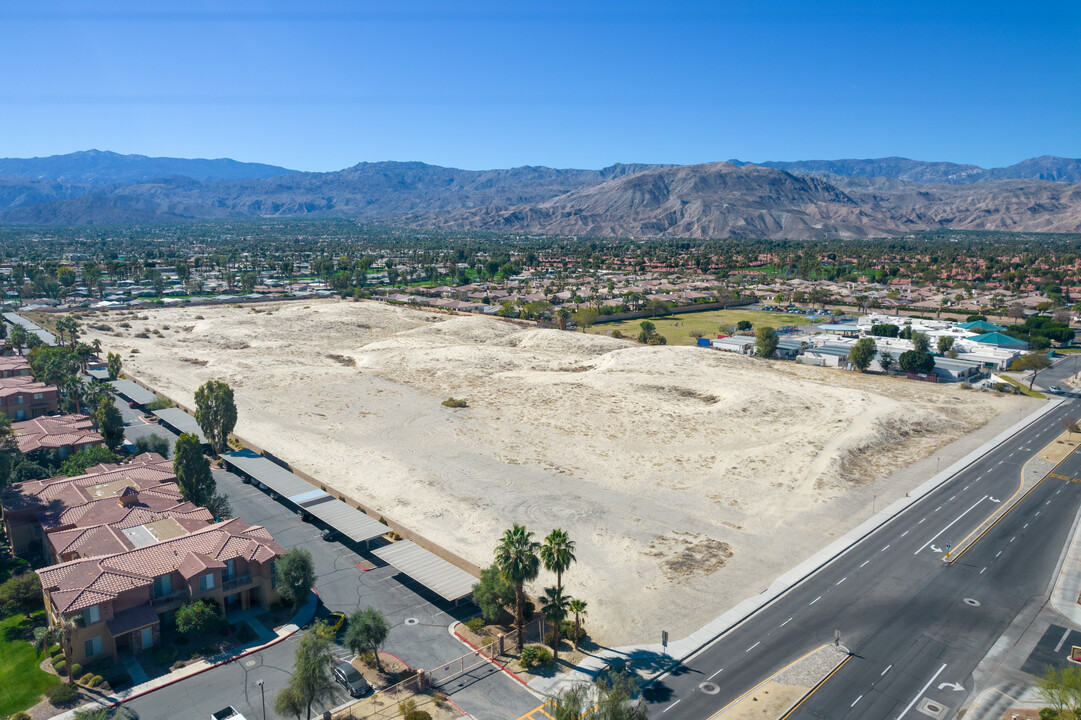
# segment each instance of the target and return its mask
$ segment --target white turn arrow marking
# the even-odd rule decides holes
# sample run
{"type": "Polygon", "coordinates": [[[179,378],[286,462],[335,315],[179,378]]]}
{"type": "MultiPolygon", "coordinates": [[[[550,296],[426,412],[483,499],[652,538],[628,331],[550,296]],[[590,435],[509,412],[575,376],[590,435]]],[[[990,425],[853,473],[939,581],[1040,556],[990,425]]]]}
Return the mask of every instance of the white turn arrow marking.
{"type": "Polygon", "coordinates": [[[942,550],[932,544],[929,547],[932,552],[938,553],[942,552],[942,550]]]}
{"type": "Polygon", "coordinates": [[[998,499],[996,499],[992,497],[987,498],[992,502],[996,504],[1002,502],[998,499]]]}
{"type": "Polygon", "coordinates": [[[954,691],[962,691],[965,689],[962,684],[954,683],[942,683],[938,685],[938,689],[941,690],[947,688],[949,688],[954,691]]]}

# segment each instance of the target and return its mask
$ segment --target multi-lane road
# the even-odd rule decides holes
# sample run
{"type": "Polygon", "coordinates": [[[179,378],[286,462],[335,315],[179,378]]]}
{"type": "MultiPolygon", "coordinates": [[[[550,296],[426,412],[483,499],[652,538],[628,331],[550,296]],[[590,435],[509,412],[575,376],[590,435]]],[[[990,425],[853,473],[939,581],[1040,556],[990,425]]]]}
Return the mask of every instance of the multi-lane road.
{"type": "MultiPolygon", "coordinates": [[[[873,720],[924,717],[950,718],[972,692],[972,671],[1026,603],[1045,594],[1081,503],[1081,484],[1049,477],[1030,491],[981,538],[951,562],[944,562],[947,544],[957,545],[1018,491],[1023,465],[1062,432],[1062,420],[1081,413],[1081,404],[1069,396],[1060,405],[988,453],[805,580],[694,655],[647,690],[650,717],[668,720],[708,718],[780,669],[820,645],[835,641],[835,631],[851,654],[842,667],[787,717],[873,720]]],[[[1071,358],[1040,374],[1041,385],[1057,384],[1074,372],[1071,358]]],[[[1073,454],[1057,468],[1055,475],[1081,478],[1081,454],[1073,454]]]]}

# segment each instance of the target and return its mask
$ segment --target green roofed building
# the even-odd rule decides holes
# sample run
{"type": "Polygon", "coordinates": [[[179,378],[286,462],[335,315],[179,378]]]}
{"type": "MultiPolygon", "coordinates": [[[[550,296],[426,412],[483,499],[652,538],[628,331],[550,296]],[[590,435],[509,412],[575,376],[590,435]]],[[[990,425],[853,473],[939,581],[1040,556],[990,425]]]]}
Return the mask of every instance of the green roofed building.
{"type": "Polygon", "coordinates": [[[982,320],[975,321],[958,324],[957,327],[973,332],[988,333],[1000,332],[1004,330],[1004,327],[982,320]]]}
{"type": "Polygon", "coordinates": [[[989,332],[973,337],[965,338],[965,340],[995,347],[1013,350],[1023,350],[1028,349],[1028,343],[1000,332],[989,332]]]}

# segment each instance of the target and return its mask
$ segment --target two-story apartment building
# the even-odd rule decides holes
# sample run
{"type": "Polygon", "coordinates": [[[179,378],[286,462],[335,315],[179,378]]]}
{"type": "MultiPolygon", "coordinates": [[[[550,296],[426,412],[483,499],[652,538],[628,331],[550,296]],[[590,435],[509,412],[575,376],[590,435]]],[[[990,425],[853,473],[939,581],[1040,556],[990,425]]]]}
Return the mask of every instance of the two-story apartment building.
{"type": "Polygon", "coordinates": [[[186,535],[113,554],[82,558],[38,570],[51,623],[76,619],[72,641],[73,661],[83,663],[104,656],[116,657],[119,652],[144,650],[160,642],[162,623],[170,624],[175,610],[188,600],[207,599],[223,607],[227,618],[230,610],[268,605],[279,598],[275,589],[274,561],[285,552],[263,527],[249,524],[238,518],[201,528],[186,535]]]}
{"type": "Polygon", "coordinates": [[[0,378],[6,378],[31,375],[31,369],[28,361],[26,357],[18,355],[12,356],[0,356],[0,378]]]}
{"type": "MultiPolygon", "coordinates": [[[[0,503],[3,507],[5,528],[14,553],[21,556],[50,555],[51,549],[45,537],[47,530],[64,530],[76,527],[83,516],[93,517],[95,512],[113,512],[117,496],[130,489],[138,493],[139,507],[158,512],[174,508],[184,503],[170,461],[155,453],[146,453],[133,458],[127,464],[103,464],[89,468],[85,474],[73,477],[58,477],[12,484],[0,491],[0,503]]],[[[112,515],[102,515],[105,522],[115,521],[112,515]]]]}
{"type": "Polygon", "coordinates": [[[0,411],[13,421],[21,421],[59,412],[59,393],[57,388],[35,380],[30,374],[0,377],[0,411]]]}
{"type": "Polygon", "coordinates": [[[104,438],[94,430],[91,418],[84,414],[70,414],[38,417],[28,420],[11,423],[20,450],[25,453],[41,450],[55,451],[59,458],[65,458],[84,449],[104,445],[104,438]]]}

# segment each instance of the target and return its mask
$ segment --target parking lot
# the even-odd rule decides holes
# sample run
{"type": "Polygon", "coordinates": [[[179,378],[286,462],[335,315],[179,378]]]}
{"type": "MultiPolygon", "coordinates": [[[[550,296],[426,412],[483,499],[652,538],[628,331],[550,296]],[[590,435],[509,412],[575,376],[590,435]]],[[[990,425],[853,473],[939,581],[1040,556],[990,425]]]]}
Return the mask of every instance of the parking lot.
{"type": "MultiPolygon", "coordinates": [[[[335,610],[349,613],[359,607],[374,606],[385,615],[391,628],[384,650],[397,656],[413,668],[432,669],[470,652],[448,631],[452,622],[475,614],[471,605],[455,609],[370,555],[336,541],[324,541],[317,526],[304,521],[256,486],[243,483],[237,475],[221,470],[213,471],[219,490],[228,496],[235,515],[250,523],[263,525],[284,548],[304,547],[312,553],[317,574],[316,589],[321,602],[317,618],[335,610]],[[373,561],[376,567],[366,572],[357,567],[361,560],[373,561]]],[[[224,706],[233,705],[250,720],[280,718],[273,711],[273,698],[287,682],[298,636],[293,636],[274,646],[128,702],[127,707],[145,720],[185,717],[207,717],[224,706]],[[263,715],[259,680],[263,680],[267,712],[263,715]]],[[[516,680],[486,664],[442,688],[464,711],[477,717],[517,717],[537,706],[537,699],[516,680]]],[[[176,438],[165,428],[144,423],[137,412],[118,401],[127,424],[126,437],[132,441],[145,434],[158,434],[172,441],[176,438]]],[[[348,701],[346,694],[339,689],[332,707],[348,701]]],[[[346,649],[337,645],[336,654],[345,660],[351,656],[346,649]]]]}

